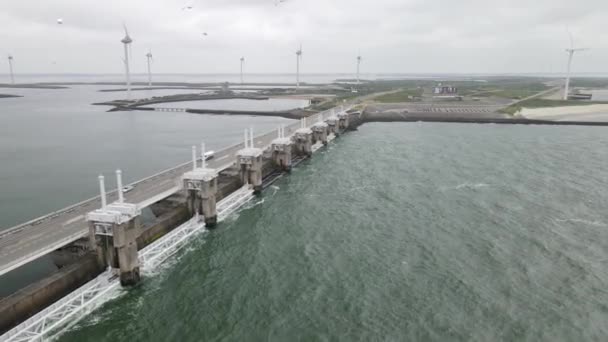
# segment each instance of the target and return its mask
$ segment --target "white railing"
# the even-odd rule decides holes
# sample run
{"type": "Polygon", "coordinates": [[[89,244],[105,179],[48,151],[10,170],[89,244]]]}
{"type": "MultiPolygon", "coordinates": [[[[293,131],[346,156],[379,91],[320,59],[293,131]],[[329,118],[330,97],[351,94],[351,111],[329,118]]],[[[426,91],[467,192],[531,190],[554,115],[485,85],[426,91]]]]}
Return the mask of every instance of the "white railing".
{"type": "MultiPolygon", "coordinates": [[[[156,268],[160,263],[176,252],[179,248],[188,238],[204,229],[205,225],[201,223],[195,218],[182,225],[179,229],[175,229],[156,242],[149,245],[138,252],[140,264],[144,270],[148,270],[156,268]]],[[[247,185],[230,195],[218,203],[217,207],[218,217],[218,221],[222,220],[252,198],[253,191],[247,185]]]]}
{"type": "Polygon", "coordinates": [[[49,333],[63,331],[78,321],[74,317],[82,317],[112,297],[106,295],[112,291],[116,291],[120,288],[118,281],[111,271],[106,271],[97,277],[32,317],[6,333],[0,337],[0,342],[44,341],[45,339],[50,337],[49,333]]]}

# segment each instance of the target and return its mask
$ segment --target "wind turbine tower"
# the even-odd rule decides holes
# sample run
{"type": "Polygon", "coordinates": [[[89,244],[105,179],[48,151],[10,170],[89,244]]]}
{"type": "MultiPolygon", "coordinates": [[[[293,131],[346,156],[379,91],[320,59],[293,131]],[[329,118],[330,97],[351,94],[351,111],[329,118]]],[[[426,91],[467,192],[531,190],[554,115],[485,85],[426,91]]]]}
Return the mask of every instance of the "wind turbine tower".
{"type": "Polygon", "coordinates": [[[244,83],[243,72],[243,68],[245,60],[244,56],[243,58],[242,56],[240,59],[240,73],[241,85],[245,84],[244,83]]]}
{"type": "Polygon", "coordinates": [[[13,57],[12,55],[8,55],[8,60],[10,72],[11,84],[12,84],[16,83],[14,81],[13,64],[12,66],[13,57]]]}
{"type": "Polygon", "coordinates": [[[147,59],[148,77],[148,86],[151,87],[152,85],[151,65],[151,63],[153,60],[153,56],[150,50],[146,55],[147,59]]]}
{"type": "Polygon", "coordinates": [[[574,54],[577,52],[588,50],[587,48],[574,48],[574,43],[572,35],[571,35],[569,31],[570,37],[570,48],[565,50],[568,54],[567,76],[566,77],[564,91],[563,96],[563,100],[568,100],[569,89],[570,81],[571,66],[574,54]]]}
{"type": "Polygon", "coordinates": [[[302,46],[301,44],[299,50],[296,51],[297,68],[296,79],[296,89],[299,89],[300,83],[300,62],[302,58],[302,46]]]}
{"type": "Polygon", "coordinates": [[[360,66],[362,58],[360,54],[358,57],[357,55],[357,83],[359,86],[360,82],[360,66]]]}
{"type": "Polygon", "coordinates": [[[126,26],[124,26],[125,33],[125,37],[121,40],[124,46],[124,53],[125,55],[124,60],[126,76],[127,94],[127,99],[130,100],[131,98],[131,82],[130,78],[129,59],[129,55],[130,45],[133,41],[130,36],[129,37],[128,31],[126,26]]]}

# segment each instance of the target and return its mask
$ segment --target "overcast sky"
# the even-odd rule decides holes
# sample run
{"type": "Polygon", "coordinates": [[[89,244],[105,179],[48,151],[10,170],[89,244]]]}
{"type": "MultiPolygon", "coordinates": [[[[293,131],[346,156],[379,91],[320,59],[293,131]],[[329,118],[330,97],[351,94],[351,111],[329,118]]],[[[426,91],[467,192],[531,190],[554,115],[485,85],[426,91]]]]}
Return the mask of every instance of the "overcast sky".
{"type": "Polygon", "coordinates": [[[133,72],[145,72],[146,52],[151,49],[155,59],[153,70],[164,73],[237,73],[241,56],[246,57],[246,70],[250,72],[291,73],[295,71],[295,50],[303,43],[303,73],[347,73],[355,70],[357,53],[363,55],[362,72],[441,73],[559,73],[565,70],[567,56],[563,49],[570,45],[567,28],[572,32],[577,46],[593,48],[576,56],[573,68],[575,72],[608,72],[608,0],[378,0],[288,0],[276,7],[273,0],[0,0],[0,53],[14,55],[15,69],[22,73],[122,73],[122,23],[126,22],[133,40],[133,72]],[[57,25],[57,18],[63,18],[64,25],[57,25]],[[186,5],[194,8],[182,10],[186,5]]]}

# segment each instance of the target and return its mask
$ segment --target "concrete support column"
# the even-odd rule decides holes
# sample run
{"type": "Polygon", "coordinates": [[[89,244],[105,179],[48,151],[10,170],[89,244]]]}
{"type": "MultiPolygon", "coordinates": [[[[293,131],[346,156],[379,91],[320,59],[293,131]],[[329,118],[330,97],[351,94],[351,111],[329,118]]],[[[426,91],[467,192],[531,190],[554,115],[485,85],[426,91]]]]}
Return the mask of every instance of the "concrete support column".
{"type": "Polygon", "coordinates": [[[317,122],[319,123],[315,123],[312,127],[313,135],[313,142],[315,143],[320,142],[324,145],[327,145],[328,139],[327,141],[328,131],[328,125],[324,122],[317,122]]]}
{"type": "Polygon", "coordinates": [[[90,248],[96,253],[98,263],[102,268],[106,268],[109,266],[113,268],[118,268],[118,260],[115,252],[112,235],[113,227],[111,224],[105,224],[102,222],[98,222],[88,221],[89,230],[90,248]],[[108,234],[100,234],[99,232],[105,229],[108,234]]]}
{"type": "Polygon", "coordinates": [[[102,207],[87,214],[86,218],[89,223],[91,242],[93,249],[97,251],[98,261],[103,267],[110,266],[119,273],[121,285],[128,286],[137,284],[140,280],[140,269],[136,239],[141,233],[140,211],[135,204],[123,203],[121,172],[117,170],[117,178],[119,197],[117,202],[107,205],[105,192],[104,177],[100,176],[100,187],[102,207]]]}
{"type": "Polygon", "coordinates": [[[141,232],[140,212],[131,204],[113,204],[106,207],[106,210],[97,210],[87,215],[92,243],[97,253],[99,263],[104,267],[108,266],[118,271],[120,277],[121,285],[128,286],[137,284],[140,280],[140,267],[138,258],[137,239],[141,232]],[[129,214],[128,212],[134,213],[134,215],[129,214]]]}
{"type": "Polygon", "coordinates": [[[207,198],[203,197],[201,204],[201,210],[205,219],[206,226],[211,228],[217,226],[217,221],[216,198],[216,194],[214,193],[213,195],[209,195],[207,198]]]}
{"type": "Polygon", "coordinates": [[[193,189],[194,190],[187,190],[187,204],[188,212],[190,216],[194,216],[197,212],[201,212],[199,211],[200,203],[200,196],[198,196],[197,190],[193,189]]]}
{"type": "Polygon", "coordinates": [[[140,271],[138,255],[138,251],[136,239],[139,235],[141,230],[141,225],[139,215],[131,220],[122,224],[114,226],[114,247],[116,251],[118,259],[118,266],[120,274],[120,281],[122,286],[131,286],[137,284],[140,280],[140,271]]]}
{"type": "Polygon", "coordinates": [[[241,180],[242,184],[250,184],[253,188],[255,194],[260,194],[262,190],[262,155],[260,150],[259,154],[253,155],[239,155],[238,160],[240,167],[240,172],[241,180]]]}
{"type": "Polygon", "coordinates": [[[207,227],[212,228],[217,224],[216,195],[217,193],[217,181],[218,175],[216,171],[212,169],[202,168],[196,168],[184,174],[182,178],[183,186],[188,192],[188,198],[187,200],[189,212],[194,217],[197,213],[203,216],[207,227]]]}
{"type": "Polygon", "coordinates": [[[343,112],[338,114],[339,122],[339,129],[343,131],[348,129],[349,125],[349,114],[345,112],[343,112]]]}
{"type": "Polygon", "coordinates": [[[301,128],[296,131],[295,136],[295,141],[297,153],[301,155],[305,155],[310,157],[312,154],[313,134],[311,130],[306,128],[301,128]]]}
{"type": "Polygon", "coordinates": [[[284,144],[282,145],[273,145],[273,153],[272,157],[275,164],[279,168],[284,171],[290,172],[292,167],[292,144],[284,144]]]}
{"type": "Polygon", "coordinates": [[[272,158],[276,166],[282,170],[287,172],[291,171],[292,163],[292,141],[284,136],[284,127],[280,126],[278,132],[278,137],[272,141],[272,158]]]}
{"type": "Polygon", "coordinates": [[[339,133],[339,120],[337,117],[333,116],[327,119],[328,128],[328,132],[333,134],[337,136],[339,133]]]}
{"type": "Polygon", "coordinates": [[[248,184],[252,185],[255,194],[260,194],[262,190],[262,170],[263,162],[262,157],[263,151],[255,146],[254,142],[253,129],[245,130],[244,135],[244,148],[238,151],[237,152],[237,164],[239,167],[241,180],[242,184],[248,184]]]}

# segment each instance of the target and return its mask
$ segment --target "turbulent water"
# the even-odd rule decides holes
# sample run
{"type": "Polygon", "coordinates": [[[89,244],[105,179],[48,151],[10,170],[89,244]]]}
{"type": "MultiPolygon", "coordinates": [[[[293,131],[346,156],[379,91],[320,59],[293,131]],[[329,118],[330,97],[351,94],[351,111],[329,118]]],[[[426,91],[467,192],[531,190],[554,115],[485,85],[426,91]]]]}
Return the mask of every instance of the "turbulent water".
{"type": "Polygon", "coordinates": [[[106,304],[61,337],[60,341],[406,341],[410,340],[439,341],[575,341],[608,339],[608,163],[608,135],[605,128],[428,124],[370,124],[344,136],[272,186],[254,204],[191,243],[165,267],[120,298],[106,304]]]}

